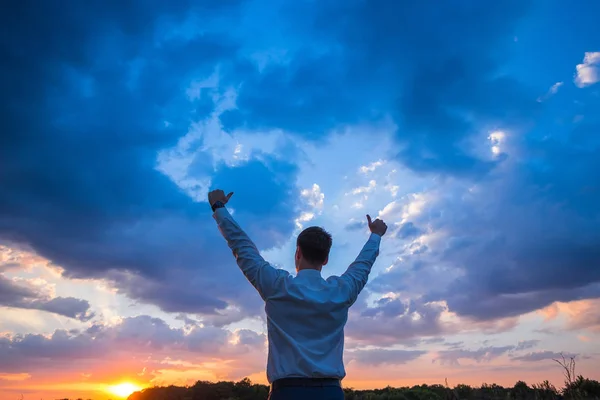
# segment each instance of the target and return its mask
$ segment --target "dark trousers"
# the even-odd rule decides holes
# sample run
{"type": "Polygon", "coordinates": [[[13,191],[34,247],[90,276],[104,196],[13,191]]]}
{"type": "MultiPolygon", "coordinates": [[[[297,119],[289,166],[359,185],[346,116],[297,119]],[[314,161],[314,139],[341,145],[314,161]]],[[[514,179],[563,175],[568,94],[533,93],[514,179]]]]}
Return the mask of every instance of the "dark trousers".
{"type": "Polygon", "coordinates": [[[291,386],[274,389],[270,392],[268,400],[340,400],[344,400],[344,393],[341,387],[332,386],[316,387],[296,387],[291,386]]]}
{"type": "Polygon", "coordinates": [[[288,378],[274,382],[271,389],[268,400],[344,400],[344,393],[338,381],[330,382],[316,379],[288,378]]]}

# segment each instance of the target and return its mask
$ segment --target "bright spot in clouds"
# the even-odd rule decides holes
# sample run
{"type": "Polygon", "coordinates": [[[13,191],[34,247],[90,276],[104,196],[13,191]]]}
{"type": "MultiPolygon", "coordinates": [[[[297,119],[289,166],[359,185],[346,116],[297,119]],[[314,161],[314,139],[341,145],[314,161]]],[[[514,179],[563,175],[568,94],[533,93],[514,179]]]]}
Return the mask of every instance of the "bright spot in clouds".
{"type": "Polygon", "coordinates": [[[491,152],[495,155],[497,155],[501,153],[501,149],[500,145],[505,141],[505,137],[506,137],[505,133],[501,131],[496,131],[491,133],[488,137],[488,138],[492,145],[491,150],[491,152]]]}

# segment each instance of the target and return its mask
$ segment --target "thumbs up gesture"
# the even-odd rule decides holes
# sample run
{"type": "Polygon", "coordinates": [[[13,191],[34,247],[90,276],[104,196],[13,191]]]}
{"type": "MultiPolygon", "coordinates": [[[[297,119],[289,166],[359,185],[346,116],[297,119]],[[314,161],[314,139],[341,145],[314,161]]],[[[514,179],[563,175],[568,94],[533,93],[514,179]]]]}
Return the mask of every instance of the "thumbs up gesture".
{"type": "Polygon", "coordinates": [[[382,236],[386,233],[387,229],[387,225],[383,221],[378,218],[373,221],[372,220],[370,216],[371,215],[366,215],[369,228],[371,232],[380,235],[378,236],[382,236]]]}
{"type": "Polygon", "coordinates": [[[224,191],[220,189],[215,189],[217,190],[210,191],[208,195],[209,204],[212,206],[217,202],[219,201],[223,203],[223,204],[227,204],[227,203],[232,196],[233,192],[228,193],[230,194],[225,195],[224,191]]]}

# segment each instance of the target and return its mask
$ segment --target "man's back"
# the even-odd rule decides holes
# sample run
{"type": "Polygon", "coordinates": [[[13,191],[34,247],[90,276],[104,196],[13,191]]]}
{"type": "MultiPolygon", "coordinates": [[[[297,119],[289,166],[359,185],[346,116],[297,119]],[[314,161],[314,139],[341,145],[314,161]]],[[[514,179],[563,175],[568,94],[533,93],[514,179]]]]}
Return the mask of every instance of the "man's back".
{"type": "Polygon", "coordinates": [[[290,275],[278,281],[273,296],[267,299],[265,307],[267,320],[269,347],[267,374],[270,382],[285,377],[325,377],[342,379],[345,375],[343,362],[344,330],[350,304],[350,288],[340,277],[334,276],[323,279],[319,270],[306,269],[299,271],[296,277],[290,275]]]}

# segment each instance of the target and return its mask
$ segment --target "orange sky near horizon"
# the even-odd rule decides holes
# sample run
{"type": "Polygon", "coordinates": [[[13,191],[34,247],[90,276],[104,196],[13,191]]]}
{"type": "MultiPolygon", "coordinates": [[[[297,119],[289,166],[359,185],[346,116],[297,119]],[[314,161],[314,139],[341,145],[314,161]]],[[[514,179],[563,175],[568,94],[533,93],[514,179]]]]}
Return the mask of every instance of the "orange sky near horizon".
{"type": "MultiPolygon", "coordinates": [[[[550,360],[533,368],[527,365],[515,365],[505,357],[488,362],[465,362],[458,366],[441,365],[433,361],[436,353],[427,353],[422,357],[408,364],[393,366],[387,365],[369,366],[351,361],[346,363],[347,375],[343,382],[344,386],[360,390],[382,388],[387,386],[398,387],[425,384],[445,384],[446,379],[450,387],[462,383],[477,387],[484,383],[495,383],[509,388],[518,380],[523,380],[529,384],[538,383],[547,380],[560,388],[564,379],[560,366],[550,360]]],[[[199,380],[231,380],[238,381],[244,377],[230,375],[227,369],[209,370],[197,370],[193,368],[181,370],[164,369],[153,379],[124,374],[119,371],[123,363],[113,361],[102,366],[102,370],[94,371],[90,376],[82,374],[79,381],[73,381],[71,376],[61,377],[60,371],[52,374],[49,381],[47,375],[30,376],[26,374],[0,374],[0,399],[20,399],[21,393],[24,400],[33,399],[78,398],[98,400],[119,399],[117,395],[107,392],[110,386],[125,382],[145,387],[174,384],[182,386],[190,385],[199,380]],[[93,377],[102,377],[101,382],[93,377]]],[[[592,359],[584,359],[577,362],[577,373],[593,379],[600,379],[596,361],[592,359]]],[[[255,383],[267,384],[264,370],[244,375],[255,383]]]]}
{"type": "MultiPolygon", "coordinates": [[[[382,388],[387,386],[398,387],[426,384],[445,384],[446,378],[450,387],[461,383],[479,387],[483,383],[494,383],[507,387],[514,385],[515,381],[515,369],[509,369],[490,371],[484,366],[476,366],[467,372],[441,368],[433,368],[428,370],[426,365],[419,365],[417,369],[412,365],[406,365],[401,368],[395,368],[387,373],[379,368],[375,369],[369,368],[357,369],[350,367],[347,376],[343,382],[344,386],[359,390],[382,388]]],[[[118,382],[136,382],[133,380],[122,379],[109,384],[97,382],[77,383],[67,382],[44,385],[23,386],[21,382],[14,381],[12,385],[0,388],[0,399],[19,399],[22,393],[24,400],[32,399],[79,398],[97,400],[118,400],[119,397],[107,392],[107,387],[118,382]]],[[[563,381],[563,376],[559,366],[550,364],[541,371],[535,371],[524,369],[519,370],[519,379],[531,384],[540,382],[547,379],[559,388],[563,381]]],[[[585,376],[599,378],[593,362],[578,363],[578,372],[585,376]]],[[[253,383],[267,384],[264,371],[247,376],[253,383]]],[[[193,384],[196,379],[190,376],[187,384],[193,384]]],[[[145,386],[140,381],[136,383],[141,386],[145,386]]]]}

